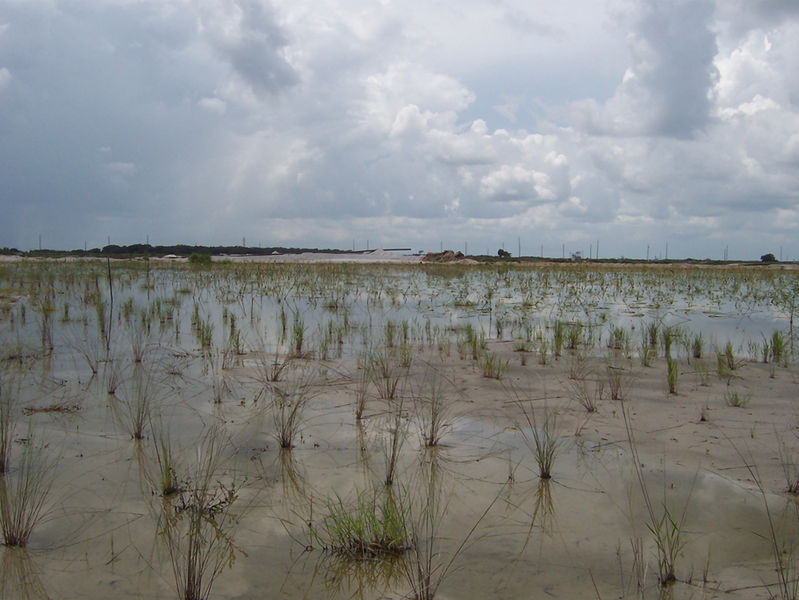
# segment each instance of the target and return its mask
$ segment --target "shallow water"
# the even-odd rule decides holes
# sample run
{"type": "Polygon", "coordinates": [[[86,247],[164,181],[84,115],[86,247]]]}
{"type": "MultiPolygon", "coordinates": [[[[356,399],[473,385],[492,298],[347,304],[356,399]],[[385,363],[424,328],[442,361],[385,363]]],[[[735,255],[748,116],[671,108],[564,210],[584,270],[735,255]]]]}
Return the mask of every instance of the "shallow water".
{"type": "MultiPolygon", "coordinates": [[[[784,326],[785,315],[755,293],[742,315],[740,303],[719,298],[725,284],[689,297],[662,283],[639,292],[647,280],[578,279],[546,283],[542,274],[476,272],[453,278],[407,269],[345,269],[330,281],[313,269],[302,270],[302,278],[276,283],[241,270],[236,278],[178,270],[153,271],[151,285],[143,289],[140,269],[118,274],[109,354],[103,348],[94,301],[110,302],[101,277],[93,284],[90,268],[67,281],[55,268],[50,326],[53,351],[42,356],[46,325],[35,290],[15,301],[0,323],[4,352],[29,358],[4,361],[4,381],[19,381],[19,407],[40,408],[59,403],[80,406],[76,412],[36,412],[19,416],[14,452],[20,452],[30,431],[57,465],[45,517],[38,523],[27,550],[0,547],[1,598],[172,598],[177,592],[161,511],[177,510],[157,494],[154,443],[169,438],[181,472],[196,462],[203,437],[212,425],[221,423],[219,463],[212,482],[240,490],[230,510],[239,520],[224,532],[232,538],[235,559],[220,570],[211,598],[399,598],[410,592],[398,561],[346,561],[321,549],[307,526],[318,527],[330,501],[381,487],[386,471],[385,444],[390,435],[389,405],[371,392],[366,418],[360,427],[352,415],[360,355],[385,341],[387,323],[393,323],[394,348],[407,344],[416,359],[448,344],[453,355],[466,323],[494,338],[497,318],[506,321],[505,337],[521,336],[524,324],[545,333],[556,319],[583,321],[598,330],[597,353],[611,325],[640,328],[653,319],[703,333],[709,343],[732,341],[738,347],[784,326]],[[260,336],[268,352],[286,352],[292,345],[294,316],[302,320],[307,354],[279,385],[303,378],[313,380],[292,450],[278,449],[271,402],[256,374],[260,336]],[[126,407],[136,404],[135,372],[143,369],[149,405],[142,441],[132,440],[126,407]],[[203,353],[192,322],[195,304],[202,320],[213,324],[213,353],[203,353]],[[222,368],[222,350],[230,343],[231,315],[242,332],[244,349],[222,368]],[[131,360],[134,346],[145,346],[141,366],[131,360]],[[120,380],[113,396],[108,393],[111,378],[120,380]],[[288,324],[285,338],[281,330],[281,308],[288,324]],[[303,289],[297,281],[313,281],[314,290],[303,289]]],[[[448,414],[442,447],[425,451],[420,445],[419,424],[409,399],[400,420],[406,428],[394,486],[417,522],[432,493],[438,500],[433,533],[419,528],[420,544],[434,544],[439,598],[609,598],[635,594],[632,539],[643,538],[646,597],[658,597],[655,552],[628,447],[622,443],[593,446],[565,434],[550,481],[540,481],[533,456],[516,423],[502,415],[504,399],[498,390],[497,412],[448,414]]],[[[712,471],[686,471],[662,456],[641,456],[652,468],[645,483],[657,510],[665,503],[673,516],[685,514],[679,582],[671,589],[675,598],[712,597],[738,584],[732,573],[746,565],[744,581],[757,580],[772,564],[764,502],[757,490],[712,471]],[[697,585],[709,556],[712,583],[704,589],[697,585]]],[[[770,496],[772,510],[786,529],[786,544],[795,538],[790,502],[770,496]]],[[[409,398],[423,394],[422,374],[401,390],[409,398]]]]}

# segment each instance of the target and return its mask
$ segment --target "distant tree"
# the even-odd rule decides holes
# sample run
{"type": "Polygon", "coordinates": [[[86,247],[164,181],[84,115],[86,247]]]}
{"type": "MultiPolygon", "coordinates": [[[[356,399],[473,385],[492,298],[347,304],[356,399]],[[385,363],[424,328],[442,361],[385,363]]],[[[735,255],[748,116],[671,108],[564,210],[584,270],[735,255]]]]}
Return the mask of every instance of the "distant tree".
{"type": "Polygon", "coordinates": [[[497,253],[498,257],[501,258],[509,258],[511,257],[511,253],[503,249],[499,249],[497,253]]]}
{"type": "Polygon", "coordinates": [[[777,262],[777,260],[774,254],[772,253],[768,253],[761,256],[760,260],[765,263],[770,263],[777,262]]]}

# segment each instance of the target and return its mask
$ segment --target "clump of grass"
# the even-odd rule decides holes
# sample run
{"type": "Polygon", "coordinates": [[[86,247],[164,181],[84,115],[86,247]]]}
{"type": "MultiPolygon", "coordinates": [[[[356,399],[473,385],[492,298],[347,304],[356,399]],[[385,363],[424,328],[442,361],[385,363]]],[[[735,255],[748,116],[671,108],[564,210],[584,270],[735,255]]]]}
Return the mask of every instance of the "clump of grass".
{"type": "Polygon", "coordinates": [[[744,408],[748,405],[751,399],[751,394],[747,393],[744,394],[734,390],[726,390],[724,393],[723,398],[726,405],[731,407],[744,408]]]}
{"type": "Polygon", "coordinates": [[[636,477],[643,497],[648,519],[646,526],[650,533],[656,546],[658,566],[658,581],[661,586],[666,586],[676,581],[676,561],[686,544],[683,535],[688,506],[688,500],[683,508],[682,513],[678,516],[670,509],[666,502],[664,488],[664,499],[659,512],[652,501],[645,479],[642,463],[639,456],[627,408],[623,406],[622,411],[636,477]]]}
{"type": "Polygon", "coordinates": [[[164,497],[170,496],[182,490],[178,477],[178,467],[177,458],[173,448],[172,439],[168,430],[163,426],[151,427],[154,431],[154,448],[156,472],[155,483],[157,488],[158,494],[164,497]]]}
{"type": "Polygon", "coordinates": [[[557,358],[561,356],[566,334],[566,324],[559,320],[555,322],[553,329],[552,350],[555,357],[557,358]]]}
{"type": "Polygon", "coordinates": [[[9,465],[11,453],[11,448],[17,416],[17,408],[19,400],[19,386],[17,382],[0,376],[0,477],[6,471],[9,465]]]}
{"type": "Polygon", "coordinates": [[[441,539],[439,530],[447,508],[446,500],[442,502],[443,495],[436,480],[435,462],[431,460],[429,480],[424,483],[427,491],[420,503],[414,503],[410,523],[410,548],[403,555],[399,564],[400,570],[410,589],[408,597],[418,600],[434,600],[442,583],[451,573],[456,562],[500,496],[501,489],[468,531],[456,549],[447,556],[442,553],[439,546],[441,539]]]}
{"type": "Polygon", "coordinates": [[[304,321],[298,310],[293,311],[293,319],[291,332],[292,334],[292,341],[291,341],[294,357],[303,357],[303,348],[305,332],[305,326],[304,321]]]}
{"type": "Polygon", "coordinates": [[[540,365],[547,365],[547,356],[549,348],[549,344],[545,339],[541,339],[538,348],[538,361],[540,365]]]}
{"type": "Polygon", "coordinates": [[[304,410],[310,397],[311,389],[311,380],[309,372],[302,372],[298,378],[279,387],[275,385],[271,387],[273,399],[271,405],[273,421],[275,428],[274,437],[282,449],[291,449],[301,429],[304,410]]]}
{"type": "Polygon", "coordinates": [[[532,453],[538,467],[539,477],[543,479],[550,479],[552,475],[552,469],[555,459],[562,444],[562,440],[558,434],[556,412],[545,405],[543,410],[544,416],[543,421],[538,420],[531,401],[517,397],[515,403],[520,409],[527,426],[520,429],[524,441],[532,453]]]}
{"type": "Polygon", "coordinates": [[[646,341],[641,343],[638,349],[639,358],[642,366],[647,367],[651,366],[656,354],[656,349],[650,345],[646,341]]]}
{"type": "Polygon", "coordinates": [[[772,361],[776,364],[782,364],[783,366],[787,366],[788,360],[788,347],[784,336],[781,331],[775,330],[773,333],[770,346],[771,348],[771,353],[772,361]]]}
{"type": "Polygon", "coordinates": [[[387,419],[386,435],[383,436],[382,446],[385,464],[386,476],[384,482],[386,486],[392,486],[394,482],[401,452],[403,446],[407,435],[408,423],[404,413],[404,403],[402,398],[398,398],[390,401],[387,419]]]}
{"type": "Polygon", "coordinates": [[[730,441],[735,451],[741,459],[760,493],[766,513],[768,528],[768,537],[771,547],[775,570],[778,577],[777,585],[778,594],[769,593],[770,598],[778,598],[782,600],[795,600],[799,595],[799,569],[797,569],[796,557],[791,549],[786,550],[784,542],[778,533],[778,529],[768,501],[767,493],[758,469],[752,460],[751,455],[747,456],[734,444],[730,441]]]}
{"type": "Polygon", "coordinates": [[[364,363],[367,361],[363,356],[359,361],[359,367],[356,382],[355,397],[355,418],[359,423],[362,419],[366,408],[368,397],[369,375],[368,365],[364,363]]]}
{"type": "Polygon", "coordinates": [[[378,396],[383,399],[389,400],[394,398],[402,378],[405,374],[406,370],[402,368],[394,358],[387,348],[377,352],[373,352],[369,354],[367,369],[371,380],[375,386],[378,392],[378,396]]]}
{"type": "Polygon", "coordinates": [[[313,529],[312,534],[321,547],[326,551],[354,560],[370,560],[379,558],[399,556],[410,548],[410,535],[408,523],[409,514],[404,495],[390,490],[374,490],[370,493],[360,492],[354,503],[346,503],[338,496],[327,503],[327,512],[319,527],[313,529]]]}
{"type": "Polygon", "coordinates": [[[197,452],[197,462],[190,468],[185,488],[180,490],[169,502],[163,503],[158,523],[158,531],[168,551],[178,597],[182,600],[204,600],[209,598],[214,583],[226,566],[232,565],[236,557],[236,549],[232,535],[238,520],[233,508],[239,497],[240,485],[234,482],[226,485],[221,480],[223,475],[221,465],[225,446],[219,429],[213,427],[201,438],[197,452]]]}
{"type": "Polygon", "coordinates": [[[570,376],[569,385],[573,395],[588,413],[596,412],[599,402],[603,399],[605,382],[593,376],[592,370],[585,357],[578,354],[573,359],[570,371],[570,376]],[[593,390],[590,385],[593,381],[593,390]]]}
{"type": "Polygon", "coordinates": [[[624,400],[626,395],[628,386],[631,380],[632,376],[631,372],[620,364],[612,361],[607,364],[606,371],[609,392],[611,400],[618,401],[624,400]]]}
{"type": "Polygon", "coordinates": [[[509,367],[509,361],[501,359],[498,355],[490,352],[484,352],[478,359],[478,365],[482,373],[483,377],[500,380],[509,367]]]}
{"type": "Polygon", "coordinates": [[[704,349],[704,340],[701,331],[692,337],[691,347],[692,355],[694,359],[701,359],[703,355],[704,349]]]}
{"type": "Polygon", "coordinates": [[[132,376],[117,392],[116,396],[109,396],[116,418],[123,428],[136,440],[142,440],[145,436],[144,432],[150,420],[152,406],[156,390],[156,386],[151,370],[142,363],[134,367],[132,376]]]}
{"type": "Polygon", "coordinates": [[[727,370],[734,371],[737,367],[734,355],[734,351],[733,346],[731,341],[728,341],[724,349],[723,357],[727,370]]]}
{"type": "Polygon", "coordinates": [[[667,368],[667,377],[668,389],[670,394],[677,394],[678,384],[680,374],[678,360],[673,359],[670,354],[666,354],[667,368]]]}
{"type": "Polygon", "coordinates": [[[444,382],[436,371],[431,370],[426,378],[426,394],[414,395],[413,402],[422,442],[425,447],[433,447],[438,445],[447,428],[448,409],[446,395],[444,391],[444,382]]]}
{"type": "Polygon", "coordinates": [[[13,473],[7,472],[0,479],[0,526],[5,546],[26,546],[34,528],[42,519],[45,503],[51,489],[55,472],[56,463],[45,456],[44,446],[36,443],[32,431],[29,431],[22,453],[13,473]]]}
{"type": "Polygon", "coordinates": [[[779,442],[778,446],[780,462],[786,482],[786,492],[795,495],[799,494],[799,465],[793,445],[787,443],[779,436],[775,429],[775,436],[779,442]]]}

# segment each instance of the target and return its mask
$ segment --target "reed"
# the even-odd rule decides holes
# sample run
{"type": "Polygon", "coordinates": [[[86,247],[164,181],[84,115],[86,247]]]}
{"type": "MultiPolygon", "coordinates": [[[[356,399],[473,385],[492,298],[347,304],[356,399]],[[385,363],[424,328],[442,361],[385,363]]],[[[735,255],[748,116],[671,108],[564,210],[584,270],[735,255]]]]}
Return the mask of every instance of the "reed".
{"type": "Polygon", "coordinates": [[[45,455],[45,446],[35,441],[33,432],[29,429],[26,442],[22,447],[22,453],[15,465],[14,471],[5,473],[0,479],[0,526],[5,546],[26,546],[35,526],[42,520],[46,501],[50,492],[56,470],[56,462],[45,455]]]}
{"type": "Polygon", "coordinates": [[[219,427],[212,427],[203,434],[197,445],[197,460],[188,469],[186,477],[187,484],[168,501],[162,503],[157,523],[157,531],[167,550],[178,597],[182,600],[205,600],[209,598],[214,584],[220,574],[234,563],[238,550],[234,543],[233,534],[240,517],[235,510],[242,484],[235,481],[224,483],[225,475],[222,469],[223,456],[228,446],[219,427]]]}

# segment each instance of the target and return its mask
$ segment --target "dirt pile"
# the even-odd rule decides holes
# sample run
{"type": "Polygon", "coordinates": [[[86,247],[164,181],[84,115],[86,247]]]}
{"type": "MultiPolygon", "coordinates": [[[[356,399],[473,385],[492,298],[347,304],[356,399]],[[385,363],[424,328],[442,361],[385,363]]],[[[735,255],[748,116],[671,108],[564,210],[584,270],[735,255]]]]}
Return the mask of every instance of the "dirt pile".
{"type": "Polygon", "coordinates": [[[445,263],[461,261],[465,259],[464,255],[461,251],[455,252],[449,250],[437,253],[427,253],[422,262],[429,263],[445,263]]]}

